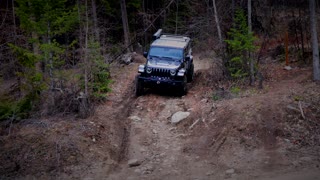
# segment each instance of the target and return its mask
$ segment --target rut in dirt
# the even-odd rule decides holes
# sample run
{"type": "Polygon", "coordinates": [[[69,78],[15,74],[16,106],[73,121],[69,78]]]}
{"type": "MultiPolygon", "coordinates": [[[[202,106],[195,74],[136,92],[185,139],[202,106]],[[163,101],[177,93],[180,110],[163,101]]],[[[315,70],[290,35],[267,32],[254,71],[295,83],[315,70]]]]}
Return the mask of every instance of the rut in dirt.
{"type": "MultiPolygon", "coordinates": [[[[122,100],[114,105],[113,106],[116,110],[113,115],[113,118],[118,120],[118,122],[122,124],[123,130],[123,138],[120,146],[120,150],[118,158],[118,162],[121,162],[126,159],[128,150],[128,148],[130,133],[131,124],[128,119],[128,118],[132,111],[133,111],[136,98],[133,94],[134,84],[134,80],[132,80],[132,81],[129,85],[122,98],[122,100]]],[[[116,170],[117,167],[112,168],[116,170]]]]}

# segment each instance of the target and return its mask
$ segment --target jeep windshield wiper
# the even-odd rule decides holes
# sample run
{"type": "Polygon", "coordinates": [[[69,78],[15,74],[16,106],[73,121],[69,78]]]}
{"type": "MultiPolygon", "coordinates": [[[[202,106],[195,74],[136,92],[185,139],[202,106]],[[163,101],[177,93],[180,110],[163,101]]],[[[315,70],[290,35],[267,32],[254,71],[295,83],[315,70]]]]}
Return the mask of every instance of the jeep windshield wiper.
{"type": "Polygon", "coordinates": [[[175,60],[175,58],[171,57],[163,56],[165,57],[161,57],[163,58],[173,60],[175,60]]]}
{"type": "Polygon", "coordinates": [[[162,58],[160,56],[154,55],[150,55],[151,58],[162,58]]]}

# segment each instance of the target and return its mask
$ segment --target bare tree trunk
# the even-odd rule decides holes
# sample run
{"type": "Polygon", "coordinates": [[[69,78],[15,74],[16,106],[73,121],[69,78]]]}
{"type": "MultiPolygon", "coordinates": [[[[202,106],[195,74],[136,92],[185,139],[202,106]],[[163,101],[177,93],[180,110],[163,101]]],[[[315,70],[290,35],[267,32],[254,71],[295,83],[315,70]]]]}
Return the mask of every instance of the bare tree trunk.
{"type": "Polygon", "coordinates": [[[124,37],[125,47],[127,48],[127,52],[128,52],[132,51],[131,46],[129,48],[130,43],[129,34],[129,30],[128,19],[127,15],[126,4],[125,0],[121,0],[120,4],[121,6],[122,22],[123,23],[124,37]]]}
{"type": "Polygon", "coordinates": [[[285,37],[285,65],[288,66],[289,66],[289,55],[288,44],[289,44],[288,41],[289,41],[288,38],[289,40],[288,32],[286,32],[285,37]]]}
{"type": "MultiPolygon", "coordinates": [[[[148,32],[146,28],[147,24],[146,7],[148,7],[144,4],[149,2],[144,0],[143,1],[143,22],[144,36],[143,51],[144,51],[148,50],[145,48],[147,48],[148,40],[147,32],[148,32]]],[[[164,20],[163,24],[165,24],[166,20],[166,14],[164,14],[164,20]]]]}
{"type": "Polygon", "coordinates": [[[208,24],[203,25],[206,27],[206,31],[207,31],[209,32],[211,27],[210,26],[210,21],[212,17],[213,15],[214,17],[214,13],[210,6],[210,0],[205,0],[206,6],[206,12],[207,10],[206,17],[206,23],[208,24]]]}
{"type": "Polygon", "coordinates": [[[206,20],[207,24],[205,25],[208,32],[209,32],[210,28],[210,24],[211,14],[210,9],[209,0],[205,0],[206,4],[206,20]]]}
{"type": "MultiPolygon", "coordinates": [[[[13,26],[14,30],[14,45],[18,44],[17,43],[17,33],[16,26],[15,11],[14,0],[11,1],[12,5],[12,10],[13,18],[13,22],[14,28],[13,26]]],[[[18,96],[21,97],[21,81],[20,76],[17,76],[17,83],[19,88],[18,89],[18,96]]]]}
{"type": "Polygon", "coordinates": [[[315,81],[319,81],[320,79],[319,59],[319,51],[317,35],[317,26],[316,22],[317,22],[315,13],[315,9],[316,3],[315,5],[315,0],[309,0],[310,17],[311,29],[311,37],[313,53],[313,78],[315,81]]]}
{"type": "Polygon", "coordinates": [[[218,34],[219,38],[220,44],[221,45],[223,41],[221,31],[219,20],[218,14],[216,6],[215,0],[213,0],[213,5],[215,17],[215,19],[217,27],[218,34]]]}
{"type": "Polygon", "coordinates": [[[301,14],[301,10],[299,7],[299,13],[300,25],[299,23],[300,27],[300,32],[301,40],[302,54],[303,61],[306,63],[305,57],[304,54],[305,54],[304,49],[304,38],[303,34],[302,19],[301,14]]]}
{"type": "Polygon", "coordinates": [[[88,20],[89,22],[88,13],[88,9],[87,0],[85,0],[86,15],[85,28],[85,44],[84,57],[84,61],[85,67],[84,71],[85,71],[84,75],[85,85],[85,96],[88,96],[88,63],[89,65],[88,60],[88,27],[89,29],[88,20]]]}
{"type": "MultiPolygon", "coordinates": [[[[165,24],[167,19],[166,9],[163,14],[163,24],[165,24]]],[[[144,14],[146,12],[145,9],[145,7],[143,7],[144,9],[144,14]]],[[[163,6],[164,9],[166,7],[164,3],[163,6]]],[[[143,0],[143,1],[144,1],[145,0],[143,0]]]]}
{"type": "Polygon", "coordinates": [[[16,42],[17,34],[16,28],[15,13],[14,0],[12,0],[11,4],[12,2],[12,11],[13,17],[14,31],[14,43],[16,46],[16,42]]]}
{"type": "MultiPolygon", "coordinates": [[[[89,27],[88,8],[88,0],[85,0],[85,13],[86,11],[85,20],[85,25],[84,44],[84,77],[85,93],[80,93],[79,100],[79,113],[81,118],[85,118],[88,117],[89,113],[89,99],[88,101],[89,93],[88,87],[89,79],[88,81],[89,68],[90,64],[88,58],[88,39],[89,27]]],[[[79,15],[79,20],[80,18],[80,13],[79,15]]]]}
{"type": "Polygon", "coordinates": [[[293,23],[294,21],[294,26],[295,40],[294,44],[296,48],[296,49],[299,53],[300,50],[299,41],[297,27],[298,26],[296,22],[295,11],[294,10],[290,11],[292,12],[292,19],[294,19],[293,23]]]}
{"type": "MultiPolygon", "coordinates": [[[[48,60],[49,70],[50,86],[50,92],[51,90],[49,97],[49,99],[51,102],[52,107],[55,107],[55,95],[53,91],[54,87],[55,88],[53,72],[54,67],[53,64],[53,53],[50,49],[49,51],[49,55],[48,60]]],[[[51,26],[50,22],[47,22],[47,29],[48,27],[47,34],[47,42],[50,48],[51,44],[51,26]]]]}
{"type": "Polygon", "coordinates": [[[248,0],[248,29],[249,33],[252,32],[252,1],[250,0],[248,0]]]}
{"type": "MultiPolygon", "coordinates": [[[[49,53],[49,69],[50,85],[50,90],[53,90],[54,86],[53,73],[53,55],[51,51],[49,53]]],[[[51,31],[50,22],[47,22],[48,33],[47,37],[48,39],[48,43],[50,47],[51,44],[51,31]]]]}
{"type": "Polygon", "coordinates": [[[232,22],[234,22],[235,6],[235,0],[232,0],[231,8],[232,10],[232,22]]]}
{"type": "MultiPolygon", "coordinates": [[[[252,6],[251,2],[253,1],[249,0],[248,1],[248,33],[252,33],[252,21],[251,16],[252,18],[252,6]]],[[[254,61],[250,54],[250,52],[248,52],[248,56],[250,60],[250,85],[254,85],[255,78],[254,75],[254,61]]]]}
{"type": "Polygon", "coordinates": [[[80,24],[81,20],[80,5],[80,4],[79,0],[77,0],[78,15],[79,27],[79,42],[80,48],[81,50],[79,55],[80,57],[80,59],[82,59],[83,51],[83,43],[82,45],[83,41],[83,37],[81,23],[80,24]]]}
{"type": "Polygon", "coordinates": [[[177,34],[178,28],[178,18],[179,4],[179,0],[176,0],[176,18],[175,22],[176,20],[175,25],[175,34],[177,34]]]}
{"type": "MultiPolygon", "coordinates": [[[[39,35],[34,31],[32,31],[31,34],[31,36],[34,42],[32,44],[33,53],[36,55],[39,55],[40,53],[39,45],[37,41],[39,40],[39,35]]],[[[40,61],[35,64],[36,70],[37,72],[41,72],[42,70],[42,64],[40,61]]],[[[34,21],[35,19],[34,14],[32,14],[30,18],[30,19],[34,21]]],[[[28,2],[29,6],[32,6],[32,3],[30,2],[28,2]]]]}
{"type": "MultiPolygon", "coordinates": [[[[39,55],[40,53],[39,46],[37,40],[38,42],[39,37],[37,33],[33,31],[31,34],[33,40],[34,38],[35,42],[32,43],[33,52],[35,55],[39,55]]],[[[35,66],[36,66],[36,71],[39,72],[45,71],[46,70],[42,69],[42,62],[40,61],[38,61],[35,66]]]]}
{"type": "Polygon", "coordinates": [[[90,1],[92,2],[92,13],[94,25],[95,39],[99,44],[100,42],[100,32],[98,24],[97,11],[96,4],[95,0],[90,1]]]}

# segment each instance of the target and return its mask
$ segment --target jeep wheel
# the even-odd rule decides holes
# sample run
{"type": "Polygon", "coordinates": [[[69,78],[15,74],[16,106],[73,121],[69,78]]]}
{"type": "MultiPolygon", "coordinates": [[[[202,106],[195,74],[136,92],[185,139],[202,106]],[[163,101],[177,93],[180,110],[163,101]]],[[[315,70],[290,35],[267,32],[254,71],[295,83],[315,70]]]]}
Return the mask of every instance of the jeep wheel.
{"type": "Polygon", "coordinates": [[[188,90],[187,87],[187,78],[185,75],[183,82],[180,87],[179,90],[179,94],[182,96],[186,95],[188,90]]]}
{"type": "Polygon", "coordinates": [[[139,76],[140,75],[136,76],[135,83],[135,92],[136,96],[140,96],[143,95],[144,91],[143,83],[140,79],[139,81],[139,76]]]}
{"type": "Polygon", "coordinates": [[[188,82],[189,82],[193,81],[194,75],[194,64],[192,63],[188,72],[187,77],[188,82]]]}

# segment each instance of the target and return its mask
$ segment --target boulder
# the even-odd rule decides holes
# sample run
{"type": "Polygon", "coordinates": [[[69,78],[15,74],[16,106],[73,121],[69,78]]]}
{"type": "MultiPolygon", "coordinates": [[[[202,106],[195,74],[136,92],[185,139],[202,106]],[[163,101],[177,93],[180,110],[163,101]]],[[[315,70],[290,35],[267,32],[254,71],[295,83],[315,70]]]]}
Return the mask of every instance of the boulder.
{"type": "Polygon", "coordinates": [[[284,70],[288,70],[288,71],[292,70],[292,67],[288,66],[286,66],[285,65],[284,70]]]}
{"type": "Polygon", "coordinates": [[[184,112],[181,111],[174,113],[171,118],[171,122],[172,124],[176,124],[186,119],[190,114],[190,112],[184,112]]]}
{"type": "Polygon", "coordinates": [[[126,53],[128,54],[124,54],[121,58],[121,61],[122,63],[127,65],[131,63],[132,61],[132,54],[130,53],[126,53]]]}
{"type": "Polygon", "coordinates": [[[226,169],[226,174],[234,174],[235,172],[235,170],[233,169],[228,169],[227,171],[226,169]]]}
{"type": "Polygon", "coordinates": [[[129,168],[130,167],[132,167],[141,165],[142,161],[141,161],[137,159],[132,159],[128,161],[129,168]]]}
{"type": "Polygon", "coordinates": [[[140,117],[136,116],[130,116],[129,118],[130,120],[138,122],[142,120],[140,117]]]}

